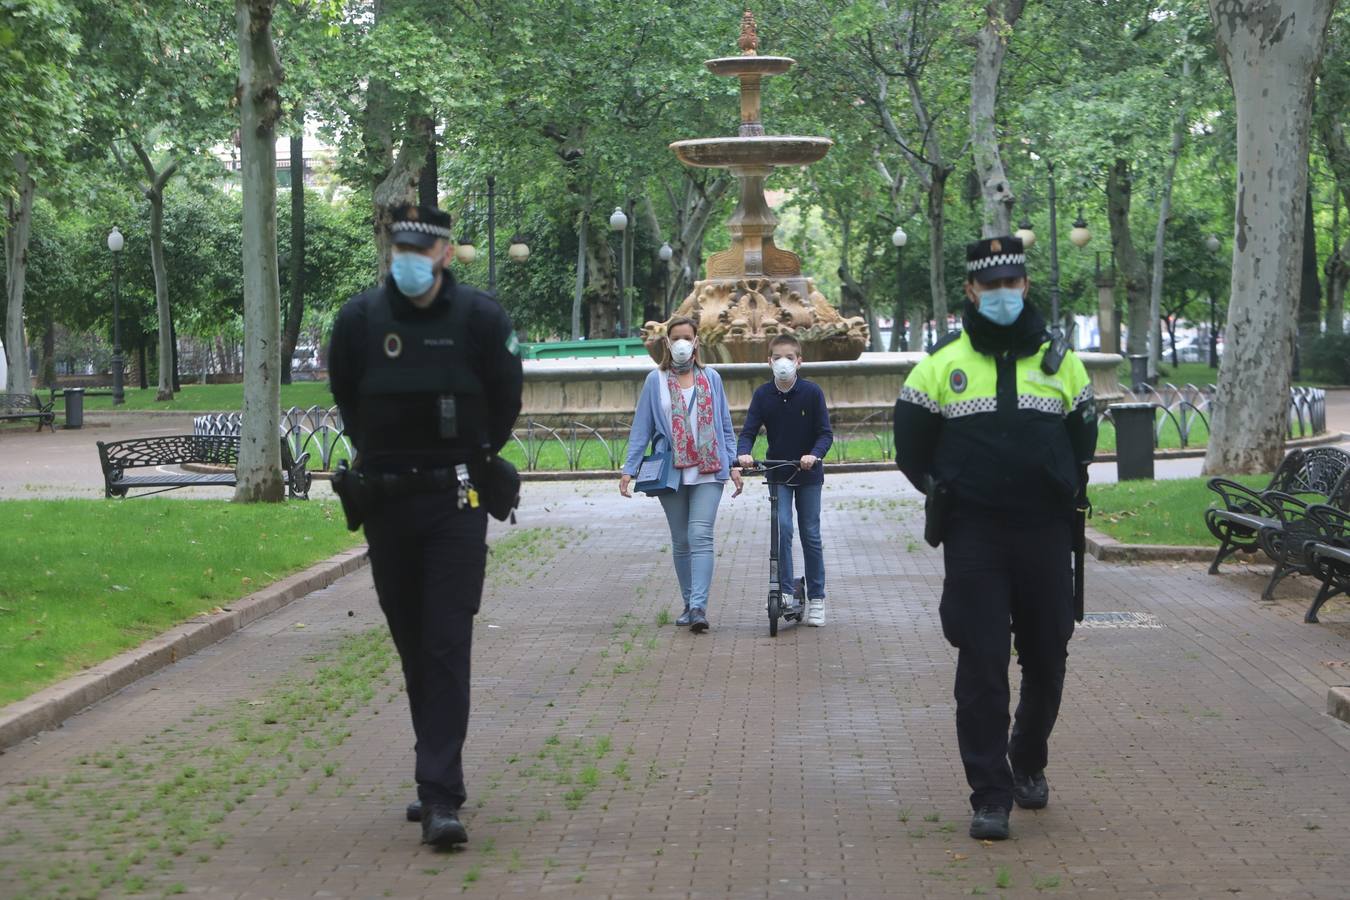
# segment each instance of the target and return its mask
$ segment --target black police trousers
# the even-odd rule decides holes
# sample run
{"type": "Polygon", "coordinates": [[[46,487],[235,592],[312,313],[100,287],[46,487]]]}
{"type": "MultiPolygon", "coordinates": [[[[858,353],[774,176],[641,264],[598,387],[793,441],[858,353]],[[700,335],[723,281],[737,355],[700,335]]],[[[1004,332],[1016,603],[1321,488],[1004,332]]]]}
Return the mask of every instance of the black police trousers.
{"type": "Polygon", "coordinates": [[[466,799],[461,750],[466,738],[470,704],[470,677],[473,622],[480,605],[486,560],[486,513],[482,510],[457,510],[455,492],[436,492],[382,503],[366,516],[365,530],[376,591],[401,660],[414,730],[418,795],[424,805],[462,806],[466,799]]]}
{"type": "Polygon", "coordinates": [[[1048,740],[1058,716],[1065,673],[1068,642],[1074,629],[1071,563],[1071,520],[1067,518],[1027,522],[1002,521],[958,514],[949,522],[944,535],[945,577],[940,612],[944,635],[958,651],[955,691],[958,743],[975,810],[988,806],[1009,810],[1012,805],[1012,771],[1033,775],[1048,764],[1048,740]],[[1020,697],[1009,738],[1009,679],[1010,641],[1016,648],[1021,674],[1020,697]]]}

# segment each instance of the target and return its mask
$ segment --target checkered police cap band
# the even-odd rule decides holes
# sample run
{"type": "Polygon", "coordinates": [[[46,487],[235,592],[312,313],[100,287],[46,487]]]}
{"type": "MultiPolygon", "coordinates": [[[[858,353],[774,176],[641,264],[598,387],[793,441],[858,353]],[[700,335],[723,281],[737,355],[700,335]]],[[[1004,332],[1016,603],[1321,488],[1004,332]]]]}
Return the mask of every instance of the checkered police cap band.
{"type": "Polygon", "coordinates": [[[1025,265],[1026,259],[1025,252],[1015,254],[997,254],[980,259],[967,261],[966,268],[968,273],[980,271],[991,267],[1017,265],[1025,265]]]}
{"type": "Polygon", "coordinates": [[[448,240],[453,236],[450,228],[419,221],[401,221],[393,223],[390,227],[391,232],[407,231],[424,233],[448,240]]]}

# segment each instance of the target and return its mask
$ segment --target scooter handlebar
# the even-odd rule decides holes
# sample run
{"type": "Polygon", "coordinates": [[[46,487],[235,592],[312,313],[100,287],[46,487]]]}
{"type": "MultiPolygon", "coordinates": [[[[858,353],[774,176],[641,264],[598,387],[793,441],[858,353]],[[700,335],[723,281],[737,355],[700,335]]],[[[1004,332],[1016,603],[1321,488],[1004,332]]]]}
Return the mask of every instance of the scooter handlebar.
{"type": "Polygon", "coordinates": [[[762,475],[767,474],[768,470],[777,468],[786,467],[800,468],[800,460],[791,460],[759,459],[754,461],[753,468],[742,468],[742,474],[755,475],[762,475]]]}

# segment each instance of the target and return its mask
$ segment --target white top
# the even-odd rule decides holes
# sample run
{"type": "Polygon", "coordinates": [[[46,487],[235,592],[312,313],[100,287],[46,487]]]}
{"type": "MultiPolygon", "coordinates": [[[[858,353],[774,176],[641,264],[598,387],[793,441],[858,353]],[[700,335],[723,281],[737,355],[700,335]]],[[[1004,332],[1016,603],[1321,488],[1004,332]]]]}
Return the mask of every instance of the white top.
{"type": "MultiPolygon", "coordinates": [[[[715,482],[717,473],[700,473],[697,465],[680,470],[682,483],[688,485],[715,482]]],[[[658,378],[661,390],[661,399],[662,411],[668,421],[672,419],[672,404],[668,378],[658,378]]],[[[687,411],[693,405],[694,385],[687,388],[680,388],[687,411]]],[[[696,415],[690,415],[689,420],[690,424],[694,431],[694,437],[696,444],[698,439],[698,424],[696,415]]]]}

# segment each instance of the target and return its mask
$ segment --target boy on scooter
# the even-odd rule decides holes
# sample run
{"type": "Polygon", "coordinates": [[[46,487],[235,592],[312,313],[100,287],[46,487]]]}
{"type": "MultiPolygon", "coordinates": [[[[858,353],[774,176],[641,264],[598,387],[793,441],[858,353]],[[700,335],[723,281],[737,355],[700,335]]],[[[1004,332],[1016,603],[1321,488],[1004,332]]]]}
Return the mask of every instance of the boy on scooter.
{"type": "Polygon", "coordinates": [[[824,473],[822,460],[832,444],[833,436],[824,394],[819,386],[798,376],[801,360],[801,344],[791,335],[781,334],[771,339],[769,361],[774,378],[756,389],[739,436],[737,452],[740,467],[753,467],[752,448],[762,426],[768,436],[767,458],[800,460],[799,470],[771,471],[765,476],[778,496],[779,560],[780,587],[785,598],[793,597],[792,514],[795,503],[805,563],[807,592],[806,624],[817,627],[825,625],[825,578],[820,523],[821,497],[824,473]]]}

